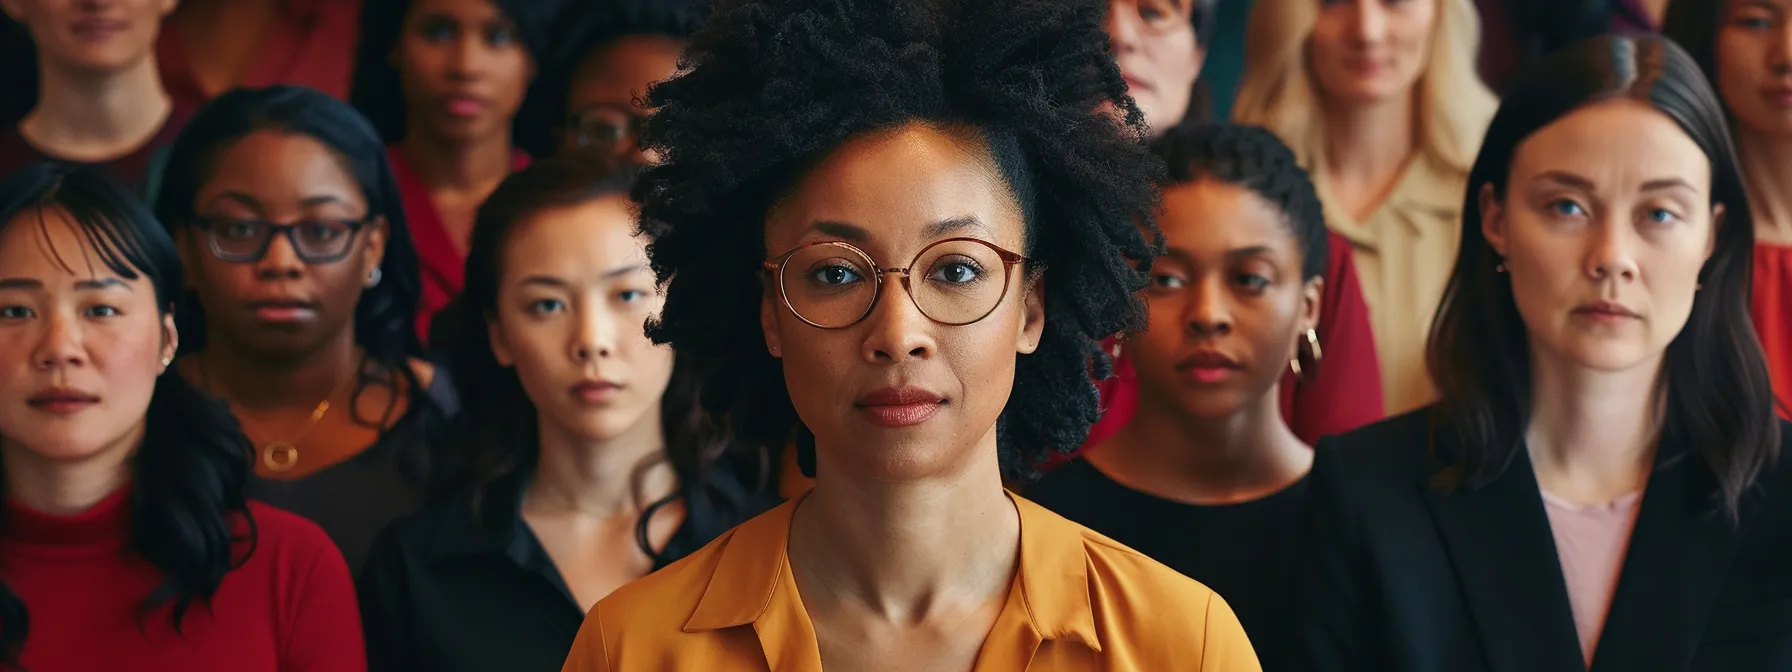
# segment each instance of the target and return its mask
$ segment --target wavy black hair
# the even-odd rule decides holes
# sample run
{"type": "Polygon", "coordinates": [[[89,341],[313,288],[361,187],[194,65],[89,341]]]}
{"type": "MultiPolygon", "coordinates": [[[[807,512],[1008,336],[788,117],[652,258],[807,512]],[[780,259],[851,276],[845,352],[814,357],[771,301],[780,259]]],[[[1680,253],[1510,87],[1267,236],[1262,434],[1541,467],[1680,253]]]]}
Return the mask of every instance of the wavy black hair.
{"type": "MultiPolygon", "coordinates": [[[[633,196],[643,204],[643,228],[655,238],[649,257],[667,293],[665,308],[649,333],[702,367],[705,406],[749,443],[782,447],[799,427],[778,361],[768,355],[759,321],[765,214],[818,161],[849,138],[913,122],[973,129],[981,135],[1024,212],[1030,274],[1044,271],[1045,329],[1037,353],[1019,357],[1012,395],[997,425],[1003,471],[1013,478],[1030,478],[1046,453],[1075,450],[1100,412],[1091,373],[1105,378],[1110,365],[1097,340],[1144,324],[1144,307],[1136,297],[1157,246],[1154,217],[1160,164],[1146,151],[1142,118],[1115,66],[1102,25],[1107,4],[1094,0],[946,0],[896,3],[841,0],[735,0],[719,2],[686,51],[687,74],[651,88],[644,145],[666,159],[647,170],[633,196]]],[[[813,474],[812,448],[807,430],[796,432],[803,470],[813,474]]]]}
{"type": "MultiPolygon", "coordinates": [[[[474,516],[481,515],[485,496],[493,484],[534,468],[540,450],[537,412],[514,369],[500,365],[493,355],[489,325],[496,312],[504,251],[517,227],[543,211],[586,203],[609,196],[626,196],[635,183],[637,171],[624,163],[575,155],[547,158],[507,177],[478,210],[465,272],[466,281],[443,345],[461,398],[481,400],[467,406],[458,418],[450,452],[453,460],[434,489],[436,498],[470,490],[474,516]]],[[[736,488],[711,488],[710,473],[724,457],[740,451],[723,427],[709,420],[699,405],[701,382],[692,366],[679,356],[660,405],[666,457],[680,480],[680,490],[645,508],[636,526],[637,543],[657,563],[667,562],[649,542],[646,528],[655,510],[683,497],[687,506],[717,511],[717,519],[739,521],[757,510],[736,488]]],[[[769,457],[760,452],[761,475],[769,473],[769,457]]]]}
{"type": "Polygon", "coordinates": [[[563,22],[567,38],[557,46],[554,64],[544,77],[543,106],[564,118],[570,86],[580,67],[594,52],[624,37],[642,35],[662,36],[681,40],[688,39],[700,27],[706,14],[708,0],[614,0],[568,6],[563,22]]]}
{"type": "Polygon", "coordinates": [[[1463,454],[1441,456],[1440,484],[1479,487],[1502,475],[1520,449],[1533,408],[1529,341],[1508,280],[1496,270],[1502,260],[1483,236],[1479,195],[1486,185],[1503,201],[1515,151],[1526,138],[1582,106],[1615,99],[1635,100],[1671,118],[1708,157],[1712,178],[1711,204],[1726,208],[1716,231],[1714,250],[1700,271],[1700,283],[1687,324],[1667,347],[1663,367],[1665,402],[1663,434],[1691,445],[1715,479],[1719,504],[1734,517],[1742,495],[1778,456],[1780,440],[1768,370],[1750,318],[1754,224],[1722,108],[1712,88],[1688,53],[1664,37],[1593,37],[1557,53],[1515,83],[1490,124],[1469,178],[1459,254],[1432,330],[1426,359],[1441,399],[1433,409],[1433,422],[1457,434],[1463,454]]]}
{"type": "Polygon", "coordinates": [[[1282,214],[1291,232],[1300,243],[1302,252],[1302,278],[1307,281],[1324,275],[1330,249],[1321,203],[1307,171],[1300,166],[1293,152],[1273,133],[1261,127],[1219,122],[1197,122],[1173,127],[1152,143],[1152,150],[1167,166],[1166,186],[1210,179],[1247,189],[1274,205],[1282,214]]]}
{"type": "MultiPolygon", "coordinates": [[[[361,33],[349,100],[370,121],[387,144],[396,144],[406,136],[406,107],[400,73],[393,66],[392,55],[402,36],[404,22],[413,2],[409,0],[368,0],[363,6],[360,22],[361,33]]],[[[560,115],[543,100],[543,72],[559,58],[553,36],[559,32],[557,24],[563,17],[565,0],[489,0],[515,23],[522,43],[535,63],[537,76],[527,89],[523,103],[513,120],[512,144],[535,156],[551,154],[554,143],[551,128],[560,115]]]]}
{"type": "MultiPolygon", "coordinates": [[[[195,200],[203,184],[211,177],[218,153],[253,132],[267,130],[306,136],[324,145],[338,156],[362,190],[368,205],[368,215],[382,217],[386,223],[386,245],[381,263],[381,282],[363,291],[354,313],[354,339],[380,368],[377,374],[363,370],[353,394],[356,399],[372,384],[410,390],[410,409],[436,408],[409,363],[425,355],[413,324],[421,294],[420,263],[410,236],[400,196],[382,141],[367,120],[349,105],[318,91],[299,86],[276,86],[257,89],[235,89],[205,105],[183,129],[171,147],[160,192],[156,196],[156,215],[171,233],[195,225],[195,200]]],[[[205,314],[195,294],[187,292],[177,313],[183,353],[197,352],[205,347],[205,314]]],[[[388,427],[392,418],[357,418],[357,422],[374,427],[388,427]]],[[[398,405],[396,397],[387,414],[398,405]]]]}
{"type": "MultiPolygon", "coordinates": [[[[190,605],[210,601],[227,572],[241,565],[253,551],[258,535],[243,493],[249,473],[250,446],[226,407],[195,390],[171,371],[159,377],[146,411],[146,433],[132,461],[130,553],[152,565],[161,575],[159,584],[139,608],[139,618],[147,619],[159,607],[172,604],[173,625],[177,632],[190,605]]],[[[0,226],[47,226],[41,213],[56,209],[66,214],[89,247],[79,252],[125,279],[148,278],[164,316],[174,308],[185,277],[173,241],[128,189],[89,169],[44,163],[25,168],[0,182],[0,226]]],[[[0,663],[15,667],[30,631],[26,605],[11,590],[0,584],[0,663]]],[[[64,250],[49,250],[65,268],[72,266],[64,250]]]]}

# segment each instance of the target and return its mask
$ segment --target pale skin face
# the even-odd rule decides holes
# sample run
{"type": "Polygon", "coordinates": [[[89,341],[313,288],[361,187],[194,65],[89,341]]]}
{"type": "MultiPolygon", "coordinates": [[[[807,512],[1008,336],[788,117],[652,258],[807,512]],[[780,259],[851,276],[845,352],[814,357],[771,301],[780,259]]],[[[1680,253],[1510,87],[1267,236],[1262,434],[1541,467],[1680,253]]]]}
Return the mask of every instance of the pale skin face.
{"type": "Polygon", "coordinates": [[[1196,418],[1224,420],[1274,392],[1306,332],[1317,324],[1323,278],[1302,279],[1302,248],[1281,211],[1272,203],[1244,187],[1205,179],[1164,188],[1159,225],[1165,239],[1166,252],[1154,261],[1145,298],[1150,315],[1146,332],[1127,341],[1126,350],[1134,360],[1142,394],[1196,418]]]}
{"type": "MultiPolygon", "coordinates": [[[[1041,281],[1027,282],[1022,266],[1010,268],[985,268],[987,274],[1012,273],[1010,287],[993,312],[981,320],[964,326],[944,326],[923,315],[902,289],[898,275],[886,275],[882,298],[862,321],[842,329],[822,329],[798,319],[770,286],[764,297],[760,316],[767,345],[781,359],[791,399],[801,420],[816,435],[818,470],[898,483],[962,471],[994,446],[995,424],[1011,393],[1017,359],[1036,350],[1044,324],[1041,281]],[[924,421],[892,427],[893,412],[878,394],[906,388],[918,393],[909,411],[926,411],[924,421]]],[[[948,237],[973,237],[1024,254],[1024,230],[1019,208],[980,141],[962,131],[944,132],[918,124],[851,138],[825,158],[766,218],[766,250],[773,257],[816,240],[848,242],[864,251],[882,269],[906,267],[927,244],[948,237]]]]}
{"type": "Polygon", "coordinates": [[[496,313],[488,318],[494,356],[500,364],[514,368],[547,430],[558,431],[583,442],[611,440],[645,424],[658,423],[661,400],[670,380],[675,355],[668,347],[654,344],[645,336],[645,322],[664,304],[645,254],[646,241],[633,235],[634,222],[624,194],[542,211],[510,232],[500,264],[499,297],[496,313]]]}
{"type": "Polygon", "coordinates": [[[1724,207],[1712,204],[1711,160],[1669,117],[1641,103],[1626,99],[1584,106],[1541,129],[1518,145],[1504,199],[1495,198],[1490,184],[1480,192],[1484,236],[1503,260],[1535,355],[1587,370],[1615,372],[1659,364],[1667,347],[1686,324],[1698,291],[1700,272],[1712,252],[1724,207]]]}
{"type": "Polygon", "coordinates": [[[1718,30],[1715,49],[1716,75],[1714,84],[1740,127],[1760,137],[1783,143],[1792,141],[1792,0],[1726,0],[1723,22],[1718,30]]]}
{"type": "Polygon", "coordinates": [[[103,3],[90,0],[0,0],[0,6],[10,18],[23,24],[29,29],[40,58],[69,68],[99,73],[119,70],[151,57],[163,18],[173,11],[177,0],[118,0],[103,3]]]}
{"type": "Polygon", "coordinates": [[[28,210],[0,229],[0,446],[9,476],[127,455],[141,440],[154,385],[178,347],[172,315],[161,312],[150,280],[139,272],[137,279],[123,277],[103,263],[62,210],[54,208],[42,211],[28,210]]]}
{"type": "Polygon", "coordinates": [[[1309,66],[1319,89],[1331,100],[1352,104],[1373,104],[1409,94],[1421,76],[1428,60],[1440,0],[1330,0],[1324,3],[1308,41],[1309,66]]]}
{"type": "Polygon", "coordinates": [[[1198,43],[1189,14],[1192,0],[1110,0],[1106,25],[1116,60],[1128,85],[1128,93],[1143,112],[1150,127],[1158,131],[1174,126],[1187,116],[1193,84],[1200,72],[1205,52],[1198,43]]]}

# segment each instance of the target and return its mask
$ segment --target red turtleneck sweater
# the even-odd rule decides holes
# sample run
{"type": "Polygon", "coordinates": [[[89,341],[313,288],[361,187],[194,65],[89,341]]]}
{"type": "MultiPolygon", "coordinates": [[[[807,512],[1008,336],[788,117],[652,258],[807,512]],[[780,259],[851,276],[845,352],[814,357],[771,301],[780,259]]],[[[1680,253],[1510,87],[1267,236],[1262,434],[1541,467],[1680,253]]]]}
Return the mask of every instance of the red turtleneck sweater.
{"type": "Polygon", "coordinates": [[[293,514],[254,502],[250,509],[258,530],[258,544],[242,566],[227,573],[209,606],[196,601],[185,614],[179,635],[172,630],[171,608],[165,605],[141,620],[138,607],[161,580],[153,566],[126,552],[130,521],[130,488],[124,488],[85,512],[74,516],[48,516],[7,499],[4,526],[0,528],[0,580],[24,601],[29,614],[29,630],[20,662],[25,669],[75,672],[125,670],[148,672],[198,670],[360,672],[366,669],[363,639],[352,582],[343,557],[320,527],[293,514]]]}

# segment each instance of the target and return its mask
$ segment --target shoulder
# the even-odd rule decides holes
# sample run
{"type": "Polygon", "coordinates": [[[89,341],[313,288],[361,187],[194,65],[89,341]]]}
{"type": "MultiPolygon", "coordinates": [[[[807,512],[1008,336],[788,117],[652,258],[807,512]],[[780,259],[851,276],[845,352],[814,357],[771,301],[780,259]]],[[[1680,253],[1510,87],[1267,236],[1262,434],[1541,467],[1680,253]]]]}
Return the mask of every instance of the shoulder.
{"type": "Polygon", "coordinates": [[[626,649],[634,656],[650,659],[670,656],[706,633],[687,630],[687,626],[703,599],[730,543],[739,531],[731,530],[693,553],[614,591],[592,608],[581,627],[573,654],[584,659],[610,659],[616,651],[626,649]]]}
{"type": "Polygon", "coordinates": [[[254,525],[254,545],[250,554],[242,563],[242,569],[261,568],[282,584],[293,586],[323,583],[347,586],[351,581],[346,562],[338,546],[319,525],[297,514],[251,499],[248,510],[254,525]]]}
{"type": "Polygon", "coordinates": [[[1382,478],[1419,472],[1432,464],[1434,439],[1439,436],[1429,407],[1385,419],[1343,434],[1322,438],[1316,447],[1314,474],[1335,471],[1363,478],[1382,478]]]}

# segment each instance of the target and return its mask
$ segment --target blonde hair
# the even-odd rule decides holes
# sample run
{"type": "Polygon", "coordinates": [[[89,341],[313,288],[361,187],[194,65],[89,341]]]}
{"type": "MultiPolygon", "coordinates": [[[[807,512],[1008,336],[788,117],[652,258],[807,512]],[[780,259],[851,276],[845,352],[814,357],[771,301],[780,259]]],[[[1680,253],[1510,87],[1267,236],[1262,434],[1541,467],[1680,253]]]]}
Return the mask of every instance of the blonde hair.
{"type": "MultiPolygon", "coordinates": [[[[1233,111],[1234,122],[1268,127],[1294,149],[1301,163],[1311,169],[1324,141],[1321,96],[1308,64],[1308,43],[1321,10],[1318,0],[1255,0],[1247,28],[1246,65],[1233,111]]],[[[1467,174],[1473,165],[1482,136],[1497,107],[1497,99],[1479,78],[1475,65],[1480,39],[1479,18],[1470,0],[1435,0],[1439,8],[1426,65],[1415,85],[1417,152],[1432,159],[1437,166],[1467,174]]]]}

